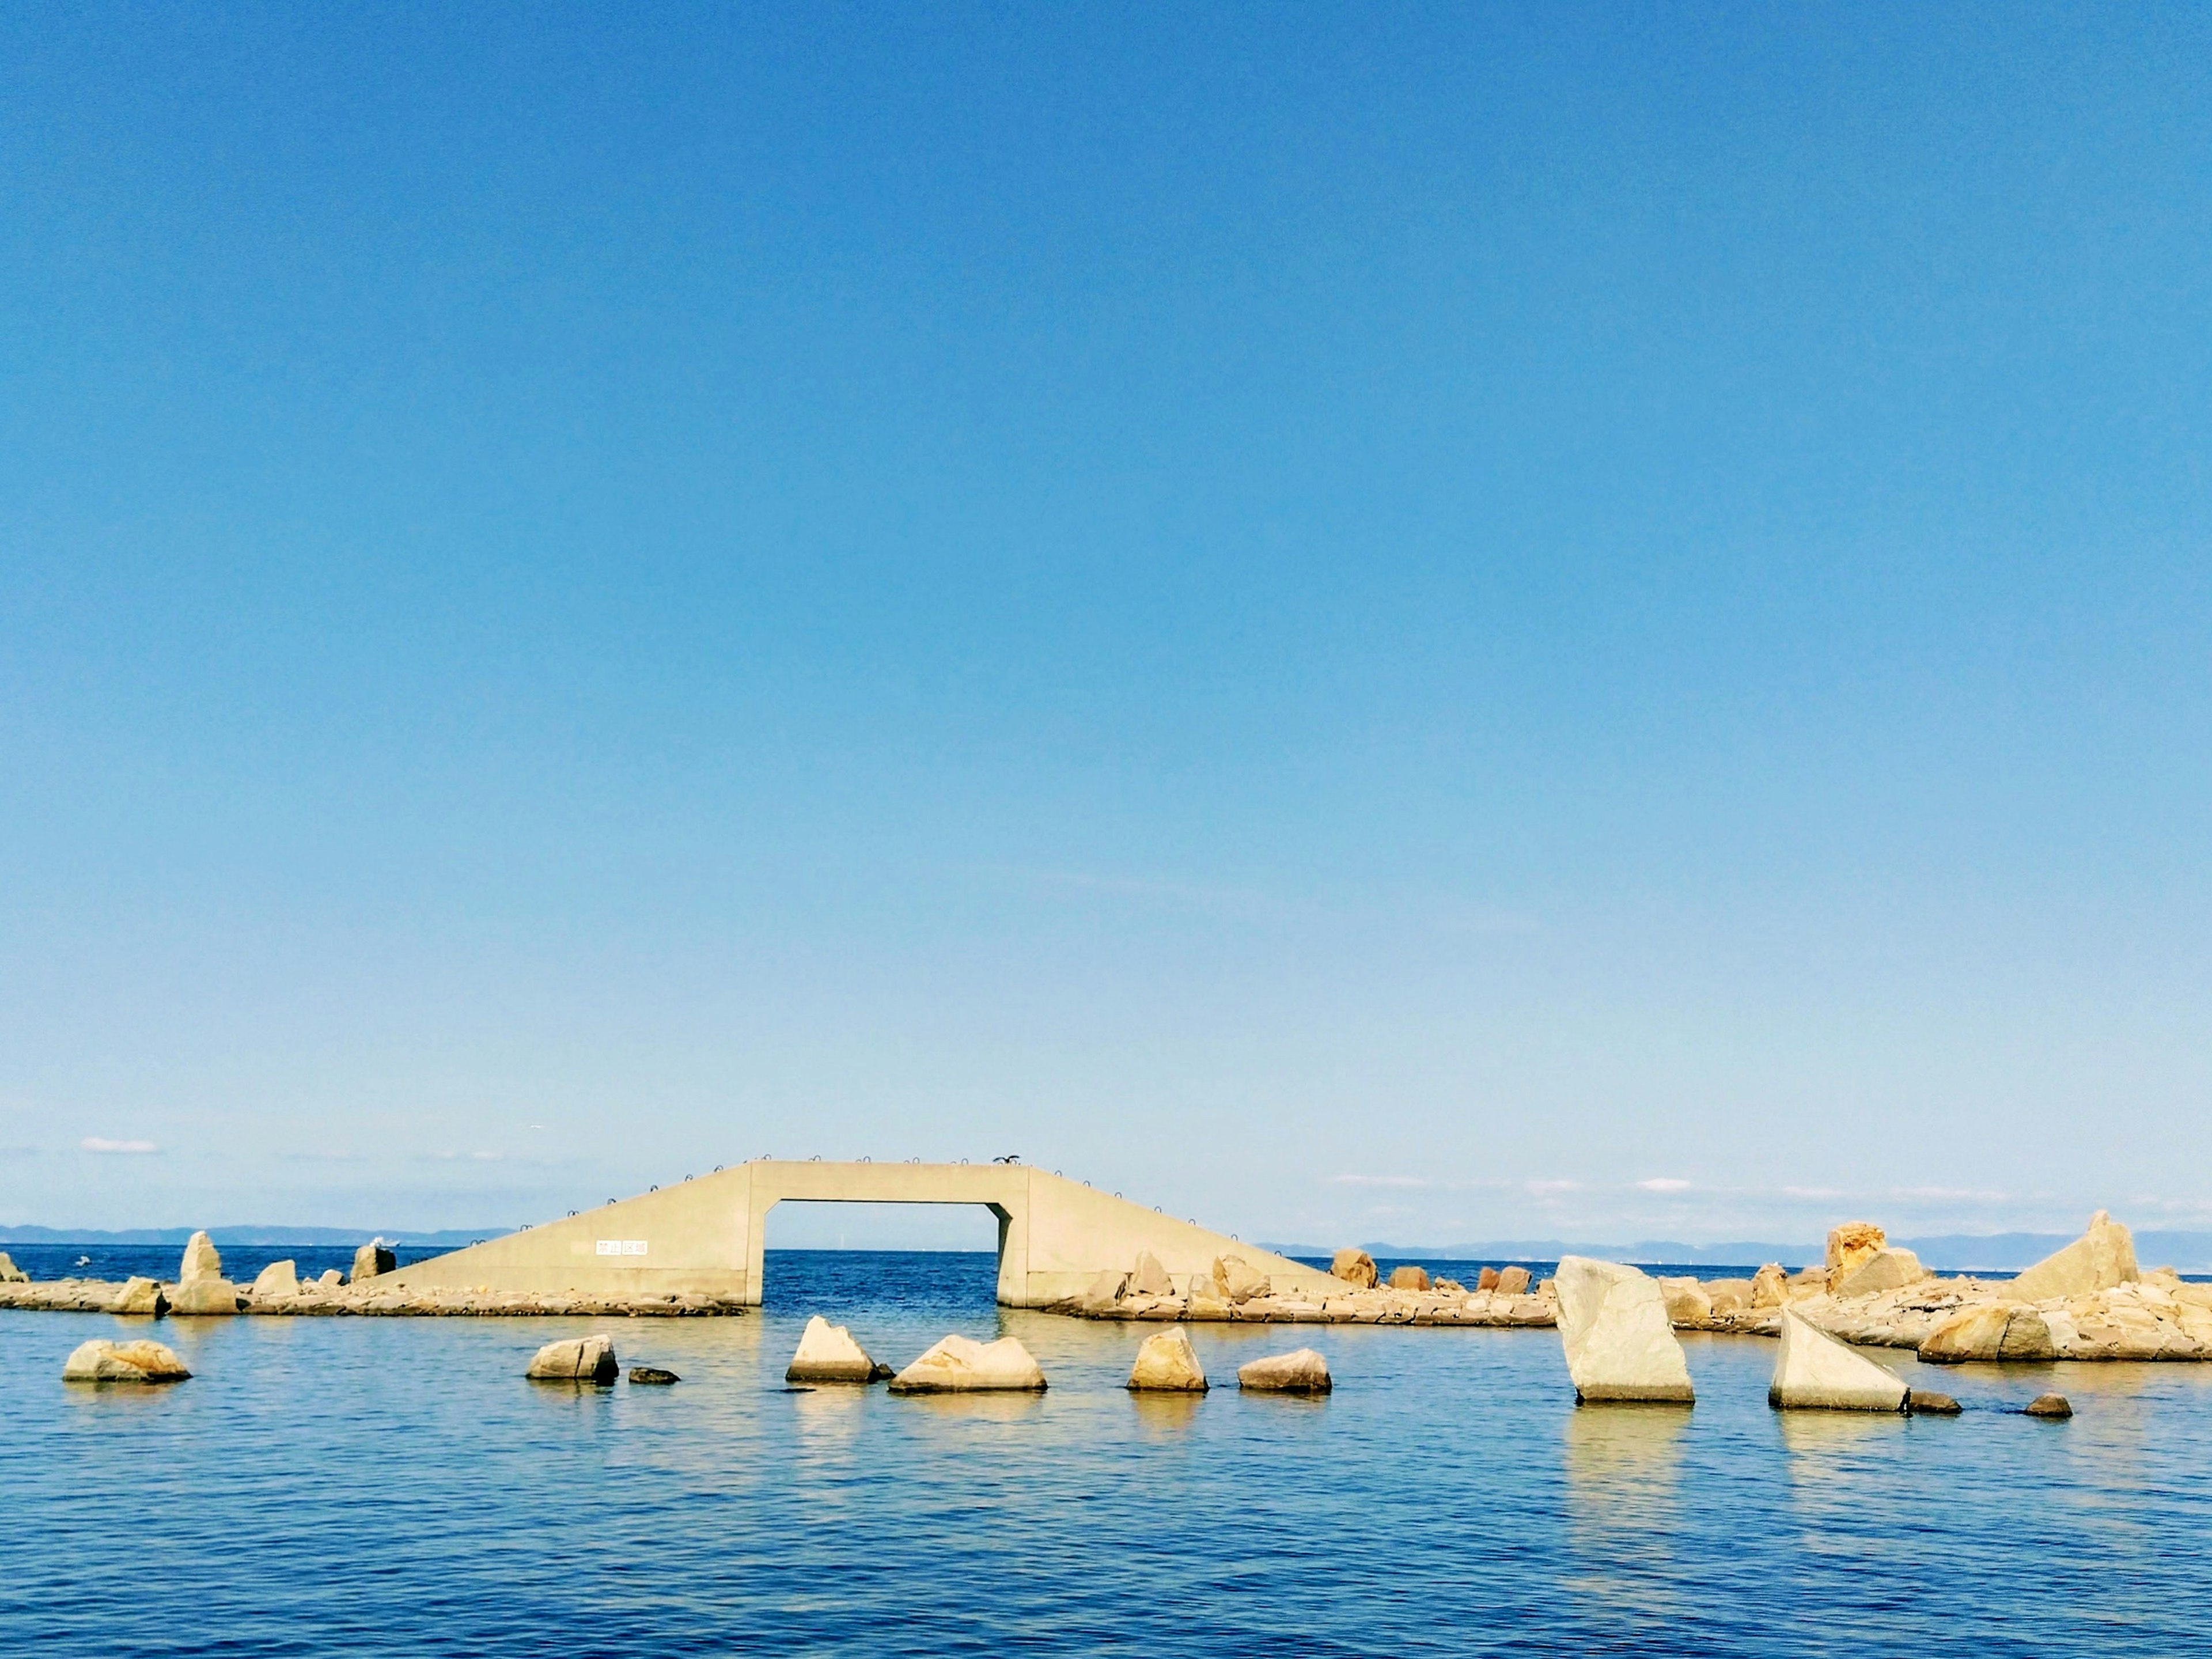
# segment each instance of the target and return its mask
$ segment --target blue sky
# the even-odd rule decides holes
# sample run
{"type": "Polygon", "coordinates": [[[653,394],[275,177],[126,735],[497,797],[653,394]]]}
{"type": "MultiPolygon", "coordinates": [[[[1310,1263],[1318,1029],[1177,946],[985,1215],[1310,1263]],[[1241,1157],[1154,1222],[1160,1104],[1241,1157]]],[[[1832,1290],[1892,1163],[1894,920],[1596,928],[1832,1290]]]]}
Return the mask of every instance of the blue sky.
{"type": "Polygon", "coordinates": [[[514,1225],[745,1156],[1024,1157],[1245,1233],[1297,1239],[1809,1236],[1850,1212],[1908,1231],[2072,1226],[2099,1205],[2142,1224],[2212,1225],[2212,23],[2185,9],[1449,8],[15,8],[0,31],[0,1221],[514,1225]]]}

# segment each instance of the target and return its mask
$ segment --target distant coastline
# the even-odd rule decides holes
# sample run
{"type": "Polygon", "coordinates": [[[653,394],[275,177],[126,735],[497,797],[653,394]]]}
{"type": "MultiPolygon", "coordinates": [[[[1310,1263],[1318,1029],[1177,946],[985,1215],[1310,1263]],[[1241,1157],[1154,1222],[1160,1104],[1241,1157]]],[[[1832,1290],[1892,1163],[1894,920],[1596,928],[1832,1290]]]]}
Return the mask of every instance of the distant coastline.
{"type": "MultiPolygon", "coordinates": [[[[1794,1268],[1825,1261],[1825,1244],[1741,1240],[1701,1245],[1671,1240],[1643,1240],[1627,1243],[1575,1242],[1555,1239],[1508,1239],[1427,1246],[1360,1240],[1359,1245],[1379,1261],[1514,1262],[1553,1262],[1569,1254],[1639,1264],[1754,1266],[1771,1261],[1794,1268]]],[[[1892,1243],[1911,1250],[1933,1271],[1945,1273],[2020,1271],[2075,1241],[2073,1234],[2014,1232],[1991,1235],[1948,1235],[1894,1238],[1892,1243]]],[[[2145,1266],[2170,1266],[2185,1273],[2212,1273],[2212,1231],[2136,1231],[2134,1235],[2139,1258],[2145,1266]]],[[[1328,1259],[1339,1246],[1269,1242],[1261,1247],[1299,1260],[1328,1259]]]]}

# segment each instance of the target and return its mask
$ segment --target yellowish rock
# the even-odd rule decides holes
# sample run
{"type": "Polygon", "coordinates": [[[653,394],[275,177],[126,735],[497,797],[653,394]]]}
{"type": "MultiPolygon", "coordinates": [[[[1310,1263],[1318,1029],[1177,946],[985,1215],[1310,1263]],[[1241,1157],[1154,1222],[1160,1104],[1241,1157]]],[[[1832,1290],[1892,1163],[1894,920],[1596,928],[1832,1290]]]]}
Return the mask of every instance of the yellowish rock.
{"type": "Polygon", "coordinates": [[[177,1355],[163,1345],[146,1340],[118,1344],[106,1340],[93,1340],[82,1344],[66,1359],[63,1372],[64,1381],[80,1382],[145,1383],[186,1380],[191,1375],[177,1355]]]}
{"type": "Polygon", "coordinates": [[[1828,1235],[1825,1264],[1832,1284],[1838,1283],[1866,1262],[1887,1245],[1886,1235],[1882,1228],[1869,1221],[1845,1222],[1832,1229],[1828,1235]]]}
{"type": "Polygon", "coordinates": [[[1713,1305],[1702,1284],[1693,1277],[1668,1277],[1657,1280],[1671,1324],[1680,1327],[1702,1328],[1711,1320],[1713,1305]]]}
{"type": "Polygon", "coordinates": [[[843,1326],[834,1326],[818,1314],[810,1319],[786,1373],[787,1383],[836,1382],[866,1383],[891,1375],[890,1367],[872,1359],[843,1326]]]}
{"type": "Polygon", "coordinates": [[[7,1252],[0,1251],[0,1283],[29,1283],[29,1275],[15,1265],[7,1252]]]}
{"type": "Polygon", "coordinates": [[[1173,1294],[1171,1279],[1161,1262],[1151,1251],[1139,1253],[1128,1280],[1128,1293],[1154,1297],[1166,1297],[1173,1294]]]}
{"type": "Polygon", "coordinates": [[[1789,1277],[1779,1264],[1770,1263],[1760,1267],[1751,1281],[1752,1290],[1751,1305],[1755,1309],[1778,1308],[1788,1300],[1789,1277]]]}
{"type": "Polygon", "coordinates": [[[1126,1386],[1132,1391],[1206,1392],[1208,1383],[1188,1334],[1179,1325],[1149,1336],[1139,1348],[1126,1386]]]}
{"type": "Polygon", "coordinates": [[[114,1315],[156,1316],[167,1310],[170,1304],[161,1285],[148,1277],[135,1276],[127,1280],[109,1302],[106,1311],[114,1315]]]}
{"type": "Polygon", "coordinates": [[[1901,1248],[1885,1246],[1857,1261],[1857,1265],[1836,1279],[1833,1270],[1830,1275],[1834,1281],[1833,1294],[1840,1297],[1875,1295],[1906,1287],[1930,1276],[1913,1251],[1901,1248]]]}
{"type": "Polygon", "coordinates": [[[202,1279],[220,1279],[223,1274],[220,1255],[206,1231],[193,1232],[185,1247],[180,1261],[179,1283],[180,1287],[202,1279]]]}
{"type": "Polygon", "coordinates": [[[602,1334],[550,1343],[538,1350],[525,1374],[529,1380],[611,1383],[619,1376],[619,1367],[611,1338],[602,1334]]]}
{"type": "Polygon", "coordinates": [[[1497,1293],[1507,1296],[1520,1296],[1528,1291],[1532,1277],[1528,1268],[1516,1265],[1498,1269],[1497,1283],[1493,1288],[1497,1293]]]}
{"type": "Polygon", "coordinates": [[[185,1316],[234,1315],[239,1311],[240,1296],[239,1286],[218,1277],[194,1279],[180,1283],[170,1298],[171,1312],[185,1316]]]}
{"type": "Polygon", "coordinates": [[[1226,1298],[1233,1304],[1241,1304],[1268,1293],[1271,1284],[1267,1275],[1260,1273],[1237,1255],[1224,1255],[1213,1262],[1213,1276],[1222,1287],[1226,1298]]]}
{"type": "Polygon", "coordinates": [[[270,1263],[258,1274],[252,1286],[251,1294],[254,1300],[275,1299],[298,1296],[300,1289],[295,1261],[287,1259],[270,1263]]]}
{"type": "Polygon", "coordinates": [[[1333,1276],[1358,1288],[1373,1288],[1378,1282],[1378,1271],[1375,1261],[1367,1251],[1355,1248],[1348,1248],[1336,1252],[1332,1261],[1330,1271],[1333,1276]]]}
{"type": "Polygon", "coordinates": [[[2133,1281],[2139,1277],[2131,1235],[2125,1226],[2112,1220],[2108,1212],[2100,1210],[2093,1216],[2083,1237],[2020,1274],[2008,1288],[2008,1295],[2021,1301],[2030,1302],[2077,1297],[2133,1281]]]}
{"type": "Polygon", "coordinates": [[[1043,1373],[1019,1340],[1008,1336],[986,1345],[955,1334],[944,1338],[891,1380],[890,1389],[893,1393],[995,1391],[1043,1391],[1048,1385],[1043,1373]]]}
{"type": "Polygon", "coordinates": [[[1331,1393],[1334,1382],[1324,1357],[1309,1347],[1249,1362],[1238,1369],[1239,1389],[1258,1392],[1273,1392],[1310,1395],[1331,1393]]]}

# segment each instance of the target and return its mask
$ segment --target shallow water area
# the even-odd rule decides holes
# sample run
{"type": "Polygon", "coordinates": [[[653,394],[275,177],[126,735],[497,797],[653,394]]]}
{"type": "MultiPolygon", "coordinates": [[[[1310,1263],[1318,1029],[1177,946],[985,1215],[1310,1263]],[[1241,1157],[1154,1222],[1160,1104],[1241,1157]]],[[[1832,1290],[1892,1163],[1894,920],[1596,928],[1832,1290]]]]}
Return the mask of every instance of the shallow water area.
{"type": "Polygon", "coordinates": [[[767,1306],[745,1319],[163,1319],[0,1312],[0,1467],[9,1571],[0,1576],[0,1651],[52,1655],[942,1654],[946,1652],[1265,1653],[2172,1654],[2198,1649],[2212,1605],[2201,1559],[2212,1537],[2212,1366],[1934,1367],[1877,1356],[1970,1407],[1957,1419],[1771,1413],[1765,1399],[1775,1346],[1756,1339],[1686,1336],[1697,1407],[1575,1407],[1554,1332],[1327,1327],[1192,1328],[1215,1390],[1202,1400],[1132,1397],[1120,1386],[1149,1325],[1096,1323],[994,1308],[988,1255],[771,1253],[767,1306]],[[1021,1337],[1052,1380],[1043,1396],[896,1399],[876,1387],[786,1390],[781,1373],[811,1312],[848,1325],[876,1357],[902,1365],[945,1332],[1021,1337]],[[88,1336],[153,1334],[178,1349],[198,1375],[166,1389],[64,1386],[61,1359],[88,1336]],[[539,1343],[606,1329],[623,1358],[679,1372],[674,1389],[531,1385],[520,1371],[539,1343]],[[1233,1373],[1243,1359],[1306,1345],[1328,1355],[1339,1385],[1326,1401],[1238,1395],[1233,1373]],[[2015,1408],[2048,1388],[2074,1399],[2071,1422],[2027,1420],[2015,1408]]]}

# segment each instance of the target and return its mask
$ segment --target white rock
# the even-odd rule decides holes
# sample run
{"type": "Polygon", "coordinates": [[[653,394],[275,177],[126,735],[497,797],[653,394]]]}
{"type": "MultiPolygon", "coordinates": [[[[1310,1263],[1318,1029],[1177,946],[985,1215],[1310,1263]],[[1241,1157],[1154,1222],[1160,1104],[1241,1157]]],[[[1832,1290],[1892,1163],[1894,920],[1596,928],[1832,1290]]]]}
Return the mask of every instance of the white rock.
{"type": "Polygon", "coordinates": [[[204,1279],[220,1279],[222,1275],[221,1258],[208,1233],[202,1230],[194,1233],[186,1244],[180,1262],[179,1282],[180,1286],[204,1279]]]}
{"type": "Polygon", "coordinates": [[[344,1277],[337,1269],[327,1269],[314,1281],[327,1291],[339,1289],[344,1282],[344,1277]]]}
{"type": "Polygon", "coordinates": [[[890,1368],[872,1359],[843,1326],[832,1326],[819,1314],[811,1318],[785,1376],[787,1382],[868,1382],[890,1375],[890,1368]]]}
{"type": "Polygon", "coordinates": [[[944,1338],[891,1380],[890,1389],[893,1393],[987,1391],[990,1390],[1042,1391],[1048,1385],[1042,1370],[1018,1340],[1009,1336],[985,1345],[956,1334],[944,1338]]]}
{"type": "Polygon", "coordinates": [[[2130,1231],[2124,1225],[2112,1221],[2107,1212],[2096,1212],[2084,1237],[2023,1272],[2006,1288],[2007,1296],[2026,1303],[2076,1297],[2133,1281],[2139,1277],[2130,1231]]]}
{"type": "Polygon", "coordinates": [[[1561,1259],[1555,1280],[1559,1302],[1558,1322],[1570,1373],[1580,1401],[1691,1402],[1695,1398],[1681,1348],[1674,1335],[1658,1284],[1632,1267],[1571,1255],[1561,1259]]]}
{"type": "Polygon", "coordinates": [[[1206,1392],[1208,1383],[1186,1332],[1180,1327],[1173,1327],[1148,1337],[1139,1349],[1126,1386],[1133,1391],[1206,1392]]]}
{"type": "Polygon", "coordinates": [[[63,1372],[64,1381],[147,1383],[185,1380],[191,1375],[175,1353],[162,1345],[147,1340],[118,1344],[104,1339],[82,1343],[66,1359],[63,1372]]]}
{"type": "Polygon", "coordinates": [[[611,1339],[603,1334],[549,1343],[536,1352],[525,1375],[534,1380],[614,1382],[620,1372],[611,1339]]]}
{"type": "Polygon", "coordinates": [[[257,1275],[251,1290],[251,1296],[256,1300],[295,1297],[301,1289],[294,1261],[287,1259],[270,1263],[257,1275]]]}
{"type": "Polygon", "coordinates": [[[1324,1357],[1309,1347],[1285,1354],[1267,1357],[1248,1363],[1238,1370],[1239,1388],[1253,1391],[1312,1394],[1331,1393],[1334,1383],[1324,1357]]]}
{"type": "Polygon", "coordinates": [[[1817,1408],[1893,1412],[1904,1409],[1908,1387],[1900,1378],[1813,1326],[1793,1310],[1782,1311],[1779,1352],[1769,1392],[1770,1405],[1778,1409],[1817,1408]]]}

